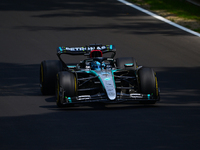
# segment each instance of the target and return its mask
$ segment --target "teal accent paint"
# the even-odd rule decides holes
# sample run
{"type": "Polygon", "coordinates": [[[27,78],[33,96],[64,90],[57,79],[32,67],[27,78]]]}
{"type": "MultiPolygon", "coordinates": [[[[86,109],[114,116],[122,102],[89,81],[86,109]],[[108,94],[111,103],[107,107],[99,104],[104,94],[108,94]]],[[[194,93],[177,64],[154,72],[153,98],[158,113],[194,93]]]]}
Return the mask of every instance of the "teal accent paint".
{"type": "Polygon", "coordinates": [[[118,69],[114,70],[111,70],[113,79],[113,82],[116,89],[116,86],[114,76],[114,71],[115,73],[118,69]]]}
{"type": "Polygon", "coordinates": [[[129,64],[124,64],[127,66],[133,66],[133,63],[127,63],[129,64]]]}
{"type": "Polygon", "coordinates": [[[147,97],[149,100],[151,95],[149,93],[148,95],[147,93],[147,97]]]}
{"type": "Polygon", "coordinates": [[[71,97],[68,97],[68,102],[71,103],[72,103],[71,97]]]}
{"type": "Polygon", "coordinates": [[[114,76],[114,72],[118,71],[120,69],[115,69],[117,70],[111,70],[111,71],[114,76]]]}
{"type": "Polygon", "coordinates": [[[67,65],[67,67],[71,68],[75,68],[77,66],[73,66],[67,65]]]}
{"type": "Polygon", "coordinates": [[[107,80],[106,81],[110,80],[110,78],[106,78],[103,80],[107,80]]]}
{"type": "Polygon", "coordinates": [[[103,82],[99,76],[94,70],[89,70],[91,71],[85,71],[86,73],[90,73],[96,76],[98,76],[98,78],[100,81],[104,89],[105,89],[105,87],[103,83],[103,82]]]}
{"type": "Polygon", "coordinates": [[[90,71],[85,71],[86,73],[90,73],[90,71]]]}
{"type": "Polygon", "coordinates": [[[98,76],[98,74],[93,70],[89,70],[91,71],[86,71],[86,73],[90,73],[96,76],[98,76]]]}

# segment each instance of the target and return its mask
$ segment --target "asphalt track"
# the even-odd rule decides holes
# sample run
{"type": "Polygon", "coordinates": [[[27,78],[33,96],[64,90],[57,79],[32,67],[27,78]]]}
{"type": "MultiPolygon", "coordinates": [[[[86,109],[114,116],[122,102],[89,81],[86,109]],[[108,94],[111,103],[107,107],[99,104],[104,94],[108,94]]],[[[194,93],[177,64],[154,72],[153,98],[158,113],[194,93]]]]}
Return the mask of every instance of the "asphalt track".
{"type": "MultiPolygon", "coordinates": [[[[200,89],[199,85],[200,81],[200,38],[176,28],[138,11],[115,0],[31,0],[27,1],[21,0],[1,0],[0,3],[0,71],[0,150],[9,149],[64,149],[79,150],[110,149],[134,149],[138,150],[145,149],[178,149],[176,150],[200,149],[200,89]],[[144,66],[153,67],[157,74],[161,91],[161,101],[154,105],[111,105],[101,106],[97,105],[81,106],[60,109],[56,107],[54,96],[42,96],[39,89],[39,68],[41,60],[52,59],[57,59],[56,54],[56,48],[59,46],[84,46],[92,43],[114,44],[117,49],[117,57],[126,56],[132,56],[136,58],[139,64],[144,66]]],[[[65,60],[70,62],[79,60],[70,57],[65,60]]]]}

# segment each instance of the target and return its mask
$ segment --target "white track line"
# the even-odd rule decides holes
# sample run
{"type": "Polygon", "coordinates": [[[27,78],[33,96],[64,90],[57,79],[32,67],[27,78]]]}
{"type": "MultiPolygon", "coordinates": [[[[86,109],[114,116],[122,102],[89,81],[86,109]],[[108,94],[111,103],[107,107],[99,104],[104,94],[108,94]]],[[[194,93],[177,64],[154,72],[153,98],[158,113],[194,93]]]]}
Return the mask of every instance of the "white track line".
{"type": "Polygon", "coordinates": [[[184,27],[173,22],[164,18],[153,13],[149,11],[135,5],[131,3],[124,0],[116,0],[122,3],[124,3],[124,4],[136,9],[149,15],[155,18],[167,23],[180,29],[190,33],[199,37],[200,37],[200,34],[196,32],[184,27]]]}
{"type": "Polygon", "coordinates": [[[200,4],[195,2],[192,0],[186,0],[189,2],[195,5],[200,6],[200,4]]]}

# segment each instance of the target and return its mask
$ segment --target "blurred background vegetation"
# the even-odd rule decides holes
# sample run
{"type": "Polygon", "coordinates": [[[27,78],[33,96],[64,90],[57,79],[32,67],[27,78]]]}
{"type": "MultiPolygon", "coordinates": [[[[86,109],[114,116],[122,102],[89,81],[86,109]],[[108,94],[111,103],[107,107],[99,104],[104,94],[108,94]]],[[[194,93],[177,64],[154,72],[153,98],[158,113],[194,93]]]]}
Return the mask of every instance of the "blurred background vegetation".
{"type": "Polygon", "coordinates": [[[191,29],[195,31],[200,32],[200,6],[196,5],[190,2],[194,2],[200,5],[200,0],[129,0],[132,2],[144,8],[152,11],[172,21],[191,29]]]}

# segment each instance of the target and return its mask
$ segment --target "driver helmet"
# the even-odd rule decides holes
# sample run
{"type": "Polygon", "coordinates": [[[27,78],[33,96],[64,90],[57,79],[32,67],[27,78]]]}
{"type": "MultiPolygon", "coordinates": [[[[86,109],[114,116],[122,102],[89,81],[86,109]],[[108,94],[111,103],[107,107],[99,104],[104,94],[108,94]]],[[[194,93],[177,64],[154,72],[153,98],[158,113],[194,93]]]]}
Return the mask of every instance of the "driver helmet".
{"type": "Polygon", "coordinates": [[[101,68],[101,63],[97,61],[93,61],[91,64],[91,68],[94,70],[100,70],[101,68]]]}

